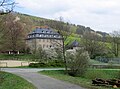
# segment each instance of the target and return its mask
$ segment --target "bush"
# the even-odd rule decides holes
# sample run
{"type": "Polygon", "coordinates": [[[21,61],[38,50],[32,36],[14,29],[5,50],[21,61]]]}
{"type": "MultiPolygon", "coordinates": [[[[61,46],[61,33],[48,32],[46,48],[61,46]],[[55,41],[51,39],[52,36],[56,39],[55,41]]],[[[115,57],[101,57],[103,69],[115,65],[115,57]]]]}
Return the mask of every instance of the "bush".
{"type": "Polygon", "coordinates": [[[68,75],[75,76],[82,76],[86,71],[89,64],[89,60],[90,58],[88,54],[88,52],[87,52],[83,49],[79,49],[78,51],[77,49],[75,53],[67,53],[68,62],[68,66],[70,69],[68,73],[70,74],[68,75]]]}
{"type": "Polygon", "coordinates": [[[63,67],[64,65],[63,61],[61,60],[52,60],[48,62],[43,62],[35,63],[31,63],[30,62],[29,67],[35,68],[46,67],[63,67]]]}
{"type": "Polygon", "coordinates": [[[48,67],[50,66],[46,64],[48,63],[42,62],[38,62],[40,63],[31,63],[30,62],[29,67],[35,68],[44,67],[48,67]]]}
{"type": "Polygon", "coordinates": [[[64,66],[64,62],[61,60],[53,60],[48,63],[50,66],[57,67],[63,67],[64,66]]]}

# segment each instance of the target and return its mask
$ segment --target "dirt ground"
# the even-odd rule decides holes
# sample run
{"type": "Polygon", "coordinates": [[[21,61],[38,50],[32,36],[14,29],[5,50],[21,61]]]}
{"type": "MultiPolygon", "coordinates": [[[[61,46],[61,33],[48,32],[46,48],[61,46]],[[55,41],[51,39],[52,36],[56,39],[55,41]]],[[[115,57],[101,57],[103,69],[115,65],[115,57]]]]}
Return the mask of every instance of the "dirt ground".
{"type": "Polygon", "coordinates": [[[32,63],[34,62],[24,61],[11,60],[0,60],[0,67],[11,67],[24,66],[28,66],[30,64],[28,63],[32,63]]]}

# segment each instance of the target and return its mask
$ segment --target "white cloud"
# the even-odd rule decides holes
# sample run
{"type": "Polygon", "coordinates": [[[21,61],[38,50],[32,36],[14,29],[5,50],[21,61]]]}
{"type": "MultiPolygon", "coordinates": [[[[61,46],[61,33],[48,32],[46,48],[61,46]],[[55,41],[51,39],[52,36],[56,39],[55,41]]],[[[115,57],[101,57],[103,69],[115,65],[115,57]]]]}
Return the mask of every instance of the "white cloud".
{"type": "Polygon", "coordinates": [[[69,20],[70,22],[78,24],[81,24],[85,26],[88,26],[94,29],[95,30],[99,30],[103,31],[110,32],[113,30],[117,30],[119,29],[120,17],[120,4],[119,6],[120,0],[17,0],[15,1],[19,3],[18,6],[23,8],[20,9],[19,7],[19,9],[21,12],[30,14],[42,17],[50,18],[54,19],[59,17],[60,16],[64,17],[67,21],[69,20]]]}

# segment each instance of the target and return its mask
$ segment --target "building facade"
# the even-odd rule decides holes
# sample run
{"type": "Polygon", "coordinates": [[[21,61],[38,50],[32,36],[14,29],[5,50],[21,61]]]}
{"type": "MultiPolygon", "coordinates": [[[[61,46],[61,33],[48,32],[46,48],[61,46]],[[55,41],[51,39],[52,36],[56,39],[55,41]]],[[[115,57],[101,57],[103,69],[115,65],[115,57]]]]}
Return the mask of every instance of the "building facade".
{"type": "Polygon", "coordinates": [[[58,45],[62,45],[62,36],[58,33],[52,29],[48,27],[36,27],[36,29],[30,33],[28,34],[26,42],[28,46],[31,50],[36,50],[40,47],[42,47],[44,49],[54,48],[60,46],[58,45]]]}

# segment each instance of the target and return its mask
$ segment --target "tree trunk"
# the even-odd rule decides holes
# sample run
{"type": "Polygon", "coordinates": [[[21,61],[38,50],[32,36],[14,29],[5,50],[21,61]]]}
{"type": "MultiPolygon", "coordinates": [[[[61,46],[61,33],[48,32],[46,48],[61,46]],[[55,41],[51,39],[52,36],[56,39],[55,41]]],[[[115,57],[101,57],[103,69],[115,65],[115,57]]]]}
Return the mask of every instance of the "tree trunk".
{"type": "Polygon", "coordinates": [[[65,68],[65,73],[67,74],[68,73],[67,66],[67,62],[65,54],[65,48],[64,39],[64,37],[62,41],[63,43],[63,47],[62,45],[63,49],[63,55],[64,63],[65,65],[64,64],[65,68]]]}

